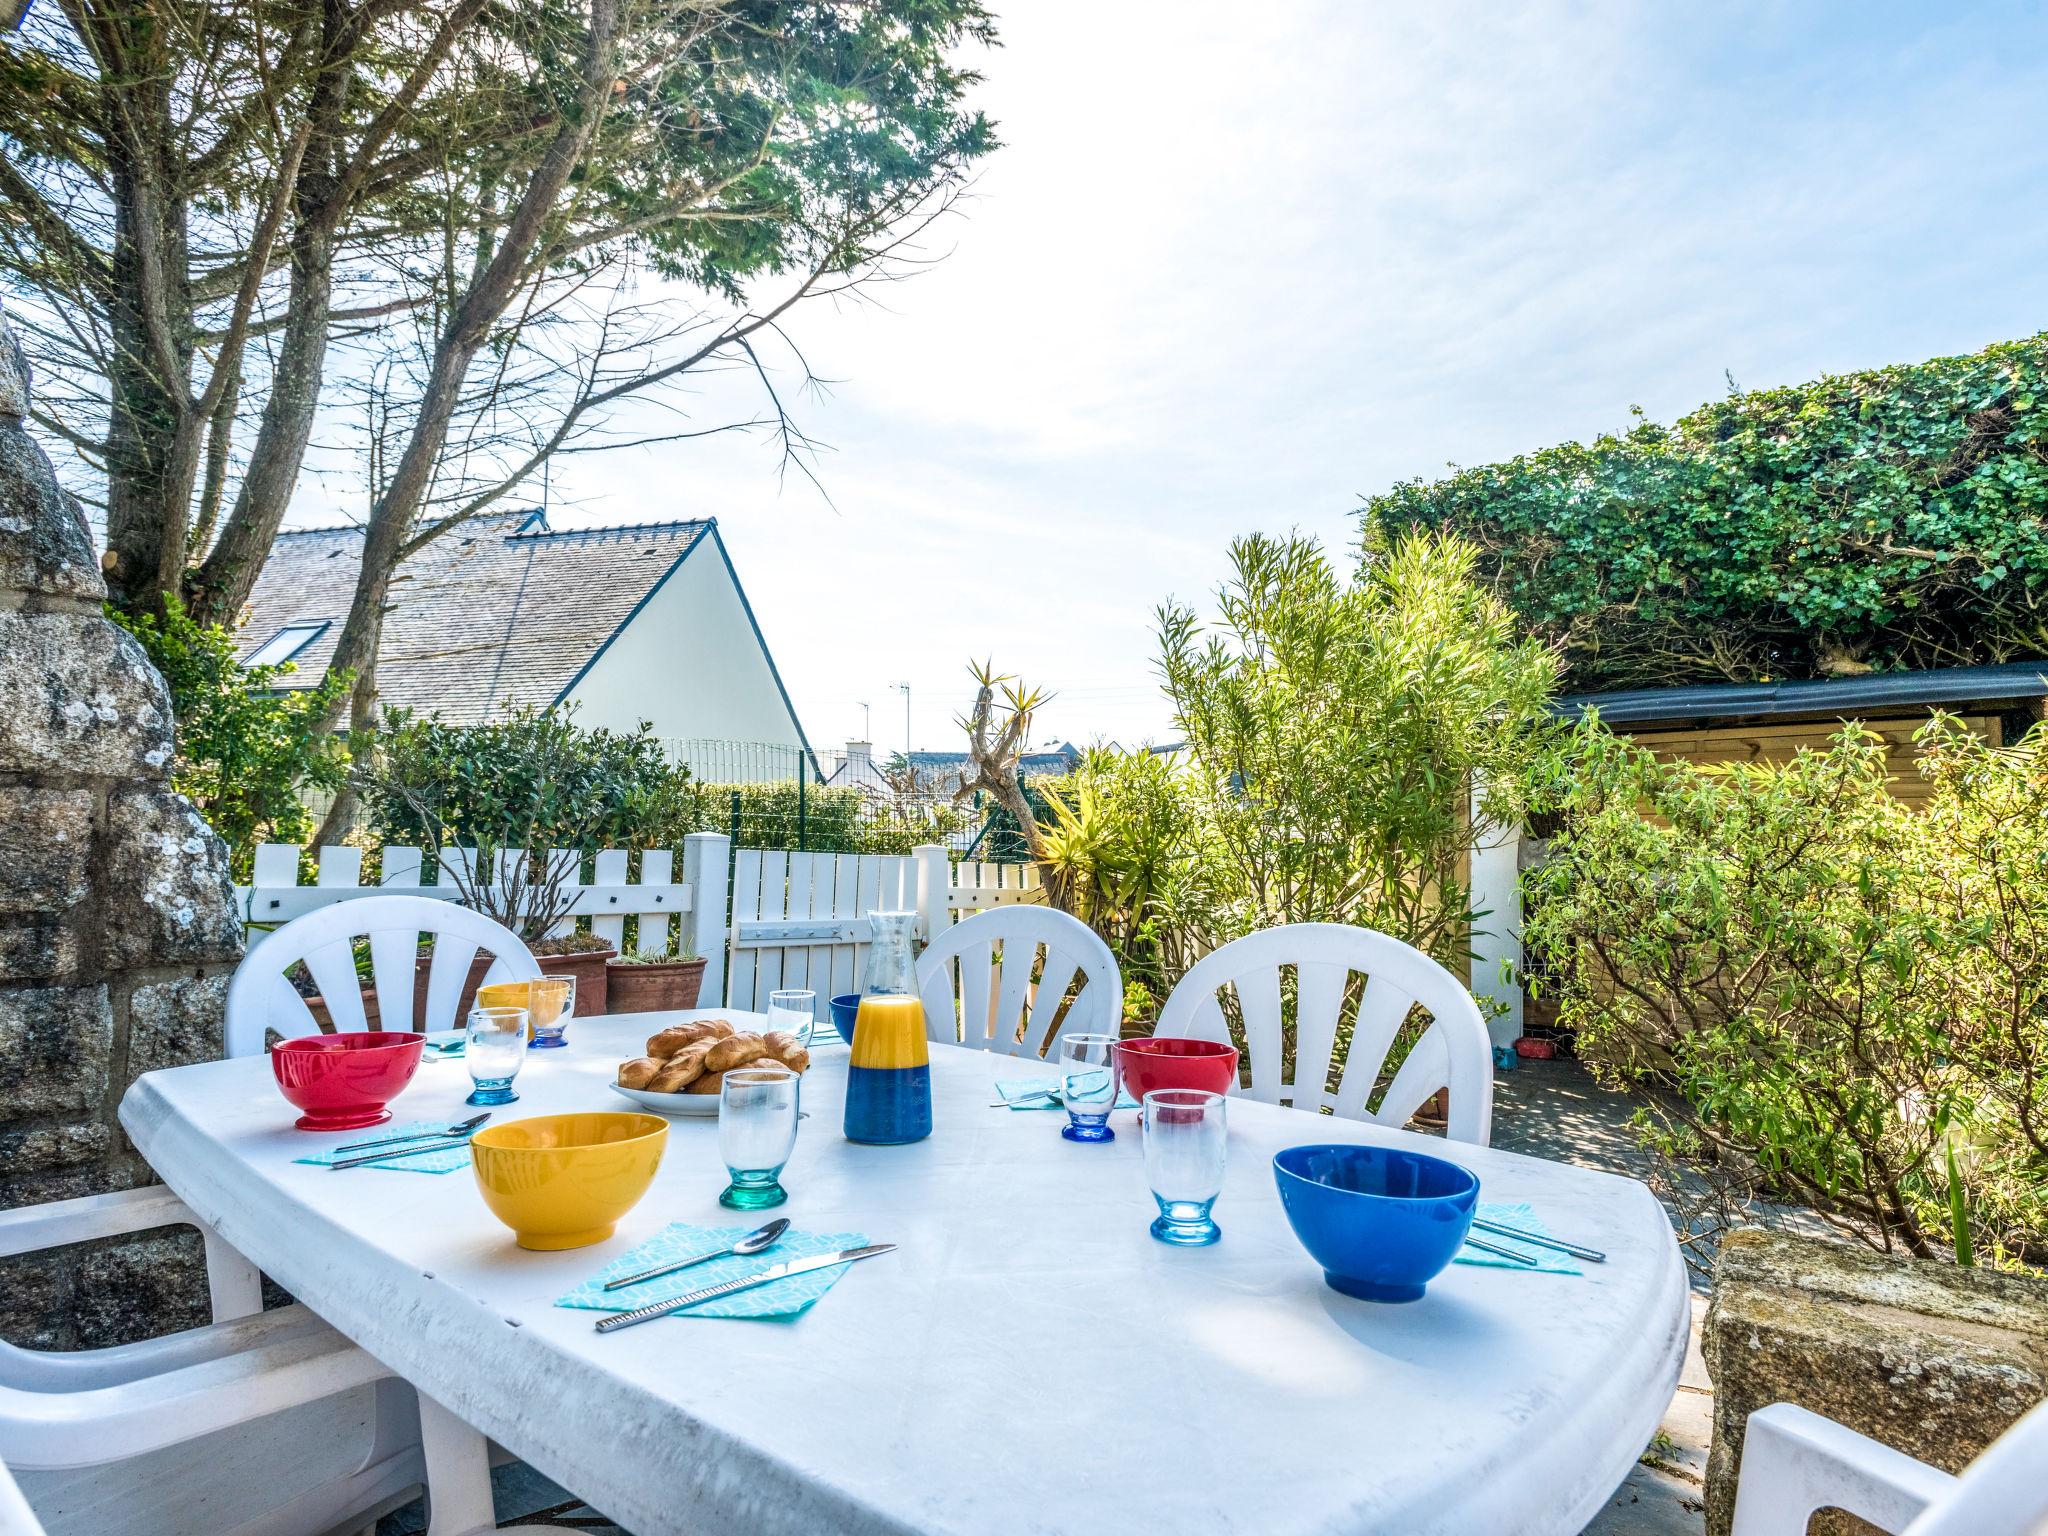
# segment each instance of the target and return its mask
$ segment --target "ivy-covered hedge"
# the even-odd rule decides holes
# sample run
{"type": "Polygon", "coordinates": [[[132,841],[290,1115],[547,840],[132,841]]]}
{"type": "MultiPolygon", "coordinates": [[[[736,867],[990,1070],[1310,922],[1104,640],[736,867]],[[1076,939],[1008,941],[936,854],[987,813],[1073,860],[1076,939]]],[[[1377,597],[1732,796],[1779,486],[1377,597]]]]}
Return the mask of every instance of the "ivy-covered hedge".
{"type": "Polygon", "coordinates": [[[1366,517],[1388,531],[1411,525],[1455,529],[1482,545],[1485,572],[1520,616],[1564,646],[1567,690],[1760,680],[2037,658],[2048,654],[2048,334],[1963,356],[1826,378],[1796,387],[1736,393],[1664,427],[1642,419],[1628,434],[1563,445],[1369,497],[1366,517]]]}

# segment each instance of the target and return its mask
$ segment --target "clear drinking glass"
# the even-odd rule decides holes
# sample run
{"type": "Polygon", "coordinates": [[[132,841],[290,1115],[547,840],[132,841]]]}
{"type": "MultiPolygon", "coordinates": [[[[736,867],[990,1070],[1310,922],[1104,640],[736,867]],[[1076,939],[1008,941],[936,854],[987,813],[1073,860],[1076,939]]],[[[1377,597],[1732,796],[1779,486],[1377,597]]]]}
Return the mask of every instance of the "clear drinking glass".
{"type": "Polygon", "coordinates": [[[1106,1122],[1117,1100],[1120,1083],[1120,1066],[1114,1050],[1118,1037],[1104,1034],[1068,1033],[1059,1038],[1062,1073],[1062,1095],[1069,1121],[1060,1134],[1067,1139],[1084,1142],[1113,1141],[1115,1134],[1106,1122]]]}
{"type": "Polygon", "coordinates": [[[550,975],[528,982],[531,1035],[529,1049],[561,1048],[566,1044],[565,1033],[568,1022],[575,1012],[576,985],[574,977],[550,975]]]}
{"type": "Polygon", "coordinates": [[[798,1125],[798,1076],[780,1066],[728,1070],[720,1084],[719,1149],[730,1175],[730,1184],[720,1195],[720,1204],[732,1209],[751,1210],[781,1205],[788,1197],[778,1177],[792,1150],[798,1125]]]}
{"type": "Polygon", "coordinates": [[[1173,1245],[1200,1246],[1216,1242],[1221,1231],[1208,1214],[1222,1187],[1227,1149],[1225,1098],[1220,1094],[1191,1089],[1159,1089],[1144,1095],[1140,1117],[1147,1179],[1160,1211],[1149,1230],[1156,1239],[1173,1245]]]}
{"type": "Polygon", "coordinates": [[[477,1007],[469,1012],[464,1058],[475,1086],[465,1102],[472,1105],[499,1105],[516,1102],[518,1097],[510,1086],[525,1061],[530,1011],[521,1007],[477,1007]]]}
{"type": "Polygon", "coordinates": [[[768,1011],[768,1032],[784,1031],[795,1036],[799,1045],[808,1047],[815,1018],[816,994],[812,990],[789,989],[773,991],[770,996],[768,1011]]]}

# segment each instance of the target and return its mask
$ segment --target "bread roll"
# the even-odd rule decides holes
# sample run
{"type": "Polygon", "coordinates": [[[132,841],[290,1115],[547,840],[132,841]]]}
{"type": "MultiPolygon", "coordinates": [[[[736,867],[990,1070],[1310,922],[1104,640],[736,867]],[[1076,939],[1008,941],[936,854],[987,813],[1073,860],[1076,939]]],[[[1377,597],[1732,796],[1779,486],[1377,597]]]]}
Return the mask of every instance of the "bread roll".
{"type": "Polygon", "coordinates": [[[683,1049],[666,1061],[650,1086],[657,1092],[681,1092],[703,1072],[706,1057],[715,1042],[700,1041],[683,1049]]]}
{"type": "Polygon", "coordinates": [[[773,1031],[763,1036],[767,1057],[776,1060],[797,1074],[805,1071],[810,1063],[810,1054],[797,1040],[794,1034],[784,1031],[773,1031]]]}
{"type": "Polygon", "coordinates": [[[705,1059],[705,1071],[710,1072],[722,1072],[756,1061],[766,1054],[767,1048],[761,1036],[749,1033],[735,1035],[714,1044],[705,1059]]]}
{"type": "Polygon", "coordinates": [[[717,1095],[721,1092],[724,1071],[705,1071],[698,1076],[683,1091],[687,1093],[717,1095]]]}
{"type": "Polygon", "coordinates": [[[657,1058],[666,1058],[699,1041],[711,1041],[726,1037],[734,1033],[731,1024],[724,1020],[704,1020],[669,1026],[647,1040],[647,1055],[657,1058]]]}
{"type": "Polygon", "coordinates": [[[620,1086],[633,1089],[646,1089],[664,1065],[662,1061],[648,1056],[622,1062],[618,1070],[617,1080],[620,1086]]]}

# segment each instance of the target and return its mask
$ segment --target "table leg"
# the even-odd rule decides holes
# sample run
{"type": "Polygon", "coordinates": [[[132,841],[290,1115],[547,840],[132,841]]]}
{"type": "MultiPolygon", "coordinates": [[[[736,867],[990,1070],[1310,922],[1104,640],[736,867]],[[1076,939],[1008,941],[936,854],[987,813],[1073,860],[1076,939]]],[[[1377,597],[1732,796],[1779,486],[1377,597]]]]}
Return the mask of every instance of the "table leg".
{"type": "Polygon", "coordinates": [[[426,1536],[560,1536],[548,1527],[523,1525],[497,1528],[490,1476],[489,1443],[486,1437],[424,1393],[418,1394],[421,1441],[426,1471],[429,1520],[426,1536]]]}

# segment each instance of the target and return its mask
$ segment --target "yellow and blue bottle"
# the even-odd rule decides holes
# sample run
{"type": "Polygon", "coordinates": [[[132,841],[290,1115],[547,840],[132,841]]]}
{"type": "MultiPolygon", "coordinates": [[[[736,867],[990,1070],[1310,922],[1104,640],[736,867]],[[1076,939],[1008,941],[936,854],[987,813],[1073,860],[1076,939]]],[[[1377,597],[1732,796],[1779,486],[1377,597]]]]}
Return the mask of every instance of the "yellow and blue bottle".
{"type": "Polygon", "coordinates": [[[913,1142],[930,1135],[932,1124],[929,1056],[923,1007],[917,994],[911,945],[918,914],[911,912],[869,914],[872,937],[850,1055],[843,1132],[850,1142],[885,1145],[913,1142]]]}

